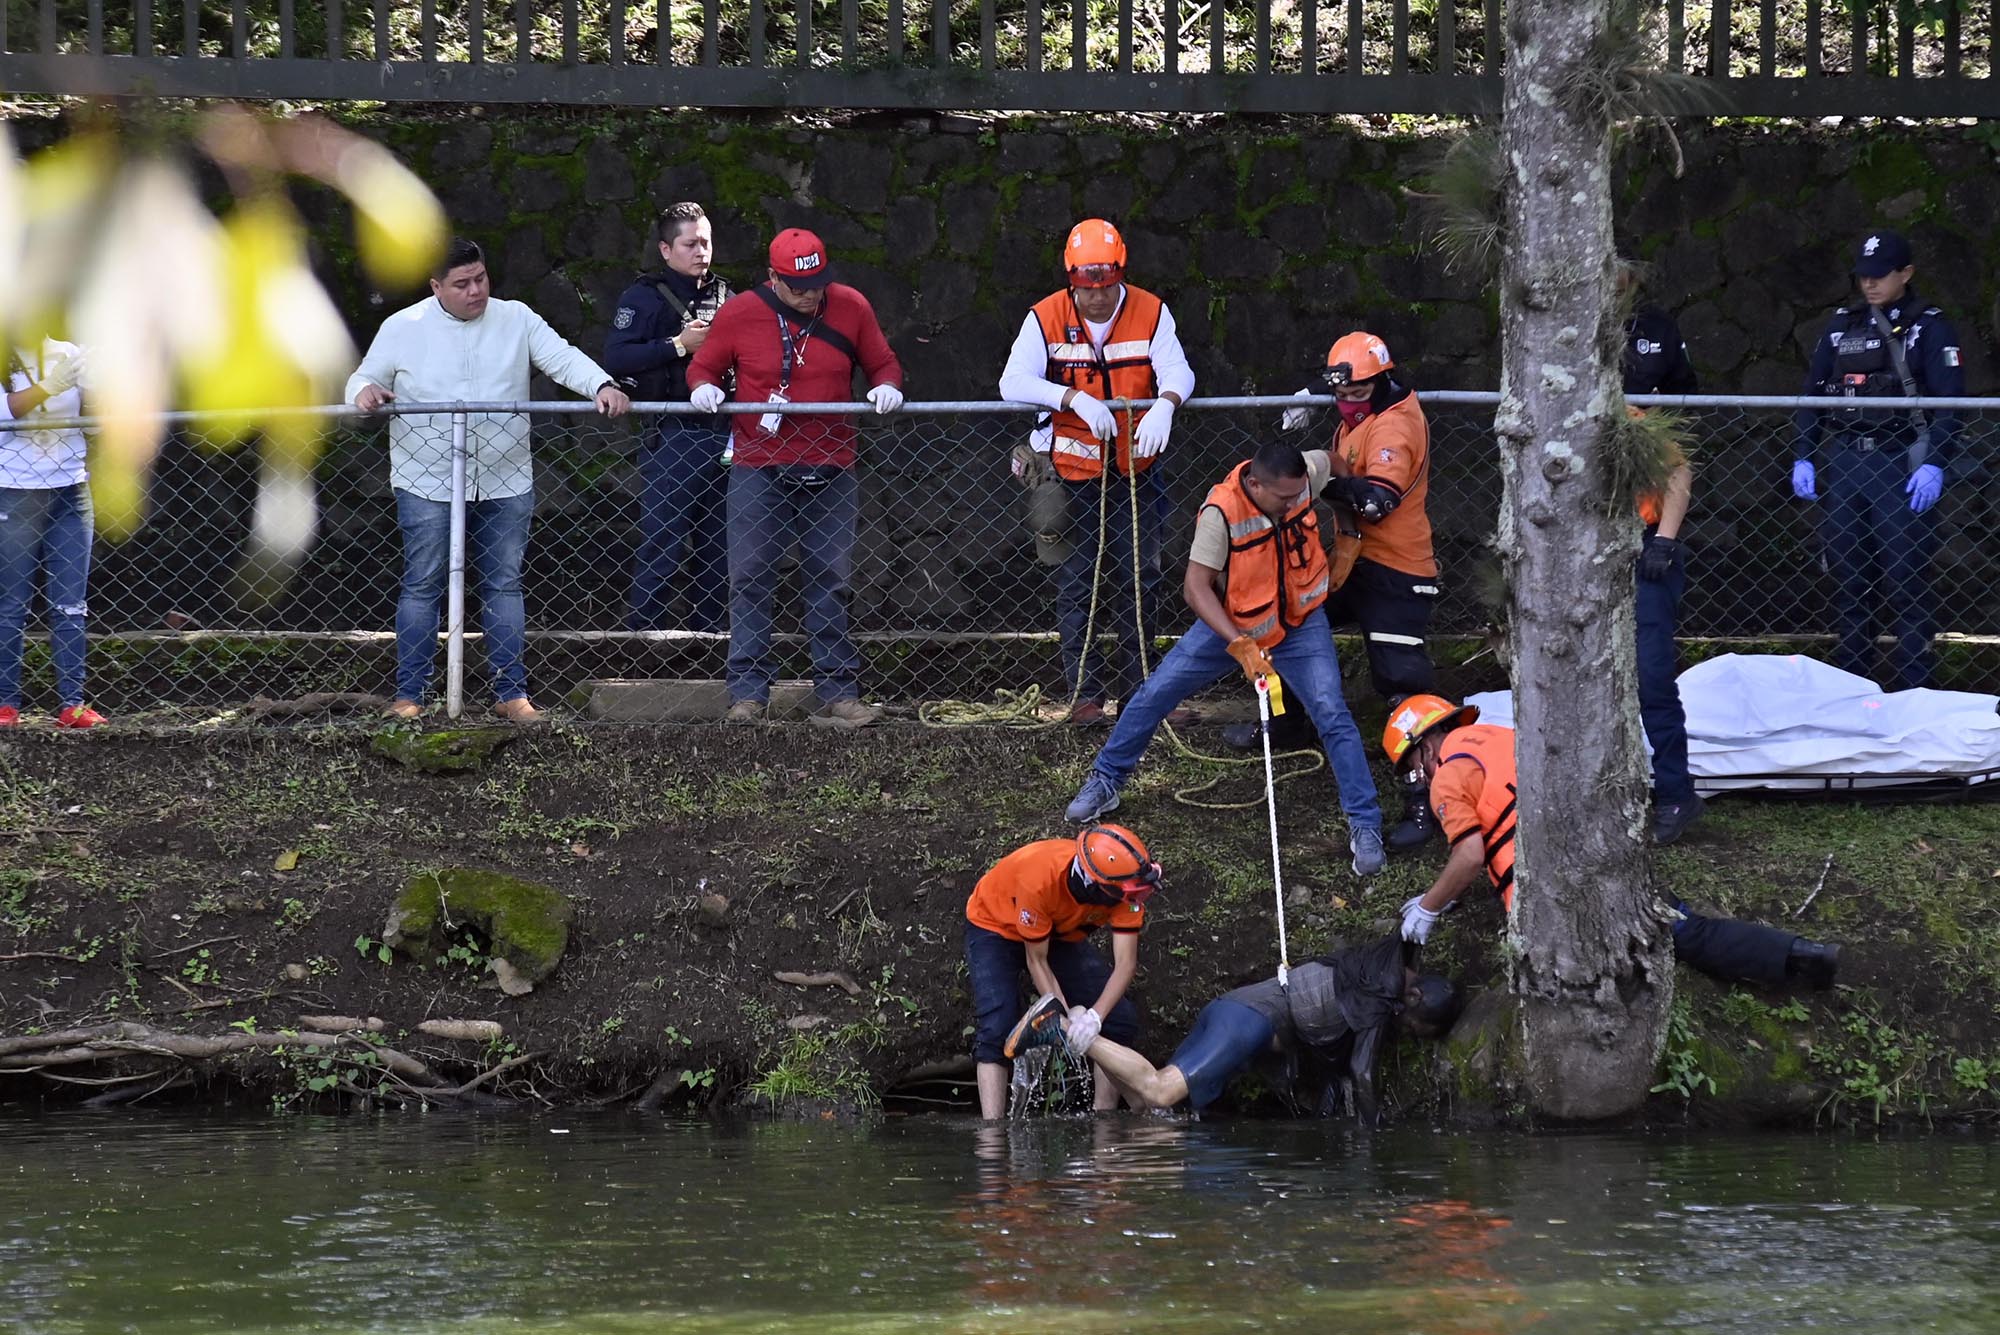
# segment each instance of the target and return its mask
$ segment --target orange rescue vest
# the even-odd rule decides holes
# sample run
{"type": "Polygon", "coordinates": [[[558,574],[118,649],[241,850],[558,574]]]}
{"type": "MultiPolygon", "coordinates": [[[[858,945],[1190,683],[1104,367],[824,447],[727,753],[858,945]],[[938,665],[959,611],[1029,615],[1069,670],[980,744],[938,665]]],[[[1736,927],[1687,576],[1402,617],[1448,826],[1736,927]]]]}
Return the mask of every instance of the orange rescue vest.
{"type": "Polygon", "coordinates": [[[1515,730],[1494,725],[1472,724],[1447,734],[1439,764],[1468,759],[1479,766],[1486,777],[1474,812],[1482,830],[1485,867],[1506,908],[1511,912],[1514,896],[1515,837],[1517,820],[1517,774],[1514,750],[1515,730]]]}
{"type": "Polygon", "coordinates": [[[1227,525],[1229,546],[1225,608],[1240,630],[1268,650],[1327,600],[1330,570],[1320,537],[1313,499],[1309,495],[1277,524],[1256,507],[1242,484],[1249,462],[1240,464],[1207,495],[1203,508],[1217,508],[1227,525]]]}
{"type": "MultiPolygon", "coordinates": [[[[1164,308],[1160,297],[1128,284],[1102,349],[1093,346],[1088,329],[1067,288],[1050,295],[1032,307],[1047,344],[1046,379],[1102,400],[1155,398],[1156,386],[1150,347],[1164,308]]],[[[1054,436],[1051,455],[1057,474],[1068,481],[1099,478],[1103,470],[1102,446],[1079,415],[1069,410],[1056,410],[1050,420],[1054,436]]],[[[1135,465],[1131,452],[1132,413],[1116,412],[1119,428],[1116,442],[1118,471],[1131,474],[1135,465]]],[[[1154,460],[1138,459],[1135,467],[1142,472],[1154,460]]]]}

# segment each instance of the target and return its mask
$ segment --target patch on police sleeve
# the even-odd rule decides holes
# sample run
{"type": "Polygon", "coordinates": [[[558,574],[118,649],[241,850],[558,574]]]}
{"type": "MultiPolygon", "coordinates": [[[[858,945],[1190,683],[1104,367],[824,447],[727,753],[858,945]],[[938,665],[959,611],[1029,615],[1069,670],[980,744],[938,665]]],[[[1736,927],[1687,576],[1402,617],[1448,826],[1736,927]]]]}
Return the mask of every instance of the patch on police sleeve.
{"type": "Polygon", "coordinates": [[[1948,346],[1943,349],[1942,356],[1946,366],[1957,367],[1961,365],[1960,349],[1955,346],[1948,346]]]}
{"type": "Polygon", "coordinates": [[[633,321],[635,314],[634,308],[622,306],[616,310],[612,323],[615,329],[622,330],[629,328],[633,321]]]}

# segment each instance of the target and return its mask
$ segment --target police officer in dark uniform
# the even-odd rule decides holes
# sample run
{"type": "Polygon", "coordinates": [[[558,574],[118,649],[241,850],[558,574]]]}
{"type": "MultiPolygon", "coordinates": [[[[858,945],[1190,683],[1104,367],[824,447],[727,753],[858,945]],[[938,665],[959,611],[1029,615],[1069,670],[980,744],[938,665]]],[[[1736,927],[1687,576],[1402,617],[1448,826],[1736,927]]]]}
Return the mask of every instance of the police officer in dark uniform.
{"type": "MultiPolygon", "coordinates": [[[[726,630],[728,599],[725,510],[729,434],[722,416],[662,415],[656,432],[641,448],[640,540],[633,568],[627,629],[652,630],[666,627],[673,582],[682,569],[682,545],[687,543],[688,629],[712,632],[726,630]]],[[[712,272],[713,229],[700,204],[683,202],[662,210],[655,227],[663,269],[645,272],[621,294],[601,363],[638,401],[687,401],[686,367],[705,339],[715,311],[733,294],[727,283],[712,272]]]]}
{"type": "MultiPolygon", "coordinates": [[[[1685,548],[1679,536],[1690,493],[1691,470],[1684,460],[1677,463],[1661,495],[1641,499],[1641,515],[1647,526],[1636,570],[1637,682],[1641,720],[1652,751],[1653,831],[1656,844],[1673,844],[1705,807],[1693,785],[1689,770],[1685,712],[1677,688],[1678,654],[1676,638],[1679,606],[1686,584],[1685,548]]],[[[1657,305],[1638,305],[1626,321],[1622,365],[1624,394],[1696,394],[1699,385],[1676,321],[1657,305]]]]}
{"type": "MultiPolygon", "coordinates": [[[[1874,410],[1853,406],[1797,412],[1793,494],[1806,501],[1825,499],[1822,523],[1826,567],[1836,581],[1837,640],[1833,663],[1844,670],[1874,679],[1874,599],[1884,599],[1895,638],[1890,679],[1895,690],[1931,684],[1934,614],[1930,567],[1936,543],[1935,506],[1960,432],[1958,418],[1949,411],[1874,410]],[[1813,455],[1823,443],[1823,472],[1816,470],[1813,455]]],[[[1812,356],[1804,394],[1849,400],[1904,396],[1955,397],[1965,394],[1959,340],[1952,323],[1909,286],[1915,268],[1909,244],[1900,234],[1882,229],[1863,238],[1852,269],[1863,299],[1836,311],[1812,356]]]]}

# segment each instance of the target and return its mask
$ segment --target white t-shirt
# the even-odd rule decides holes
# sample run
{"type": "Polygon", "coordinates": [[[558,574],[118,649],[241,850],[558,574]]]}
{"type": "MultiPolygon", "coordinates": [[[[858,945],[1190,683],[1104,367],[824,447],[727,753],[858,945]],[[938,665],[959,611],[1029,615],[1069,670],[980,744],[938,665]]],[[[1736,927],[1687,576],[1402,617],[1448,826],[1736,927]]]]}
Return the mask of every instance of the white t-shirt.
{"type": "MultiPolygon", "coordinates": [[[[0,394],[0,461],[0,488],[55,489],[76,485],[87,479],[87,443],[83,432],[76,428],[45,430],[26,429],[36,419],[62,419],[82,416],[82,394],[77,387],[50,398],[18,420],[7,407],[5,394],[0,394]]],[[[80,351],[75,345],[46,338],[38,355],[31,349],[16,349],[7,375],[6,394],[25,389],[37,383],[50,365],[63,356],[80,351]]]]}

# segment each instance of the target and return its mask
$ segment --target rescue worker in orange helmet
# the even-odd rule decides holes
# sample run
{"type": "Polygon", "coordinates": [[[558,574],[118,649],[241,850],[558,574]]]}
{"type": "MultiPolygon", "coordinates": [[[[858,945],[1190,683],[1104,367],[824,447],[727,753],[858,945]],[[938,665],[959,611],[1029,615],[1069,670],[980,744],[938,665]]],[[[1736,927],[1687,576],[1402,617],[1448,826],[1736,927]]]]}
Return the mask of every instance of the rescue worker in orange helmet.
{"type": "MultiPolygon", "coordinates": [[[[1327,614],[1332,625],[1355,624],[1362,633],[1374,689],[1394,708],[1405,696],[1434,689],[1434,672],[1425,647],[1428,625],[1440,588],[1427,509],[1430,441],[1427,420],[1414,393],[1393,374],[1397,366],[1385,342],[1370,332],[1355,331],[1338,338],[1328,351],[1324,378],[1336,398],[1339,415],[1329,447],[1338,467],[1327,493],[1347,531],[1336,537],[1335,569],[1352,564],[1328,601],[1327,614]]],[[[1408,852],[1424,844],[1435,830],[1421,791],[1405,790],[1402,820],[1387,836],[1389,852],[1408,852]]],[[[1285,728],[1273,727],[1274,745],[1309,745],[1313,740],[1303,718],[1285,728]]],[[[1225,739],[1241,749],[1259,746],[1256,723],[1225,729],[1225,739]]],[[[1313,413],[1304,407],[1287,410],[1281,424],[1288,430],[1305,429],[1313,413]]]]}
{"type": "Polygon", "coordinates": [[[1169,443],[1175,411],[1193,392],[1194,378],[1169,309],[1160,297],[1125,282],[1126,246],[1116,227],[1101,219],[1088,219],[1071,229],[1062,254],[1069,285],[1036,303],[1024,319],[998,384],[1002,398],[1044,408],[1029,440],[1041,465],[1053,471],[1067,493],[1070,549],[1057,573],[1058,623],[1066,682],[1076,698],[1069,721],[1079,726],[1103,726],[1109,697],[1128,697],[1143,675],[1140,622],[1153,634],[1161,575],[1160,543],[1167,502],[1161,459],[1169,443]],[[1088,640],[1093,582],[1100,584],[1095,630],[1114,633],[1121,661],[1110,671],[1088,640]],[[1113,410],[1109,400],[1156,400],[1144,410],[1113,410]],[[1104,567],[1098,571],[1100,510],[1104,528],[1104,567]],[[1138,497],[1136,523],[1128,489],[1136,478],[1138,497]],[[1134,546],[1139,552],[1139,587],[1133,588],[1134,546]]]}
{"type": "MultiPolygon", "coordinates": [[[[1055,994],[1067,1011],[1072,1050],[1081,1055],[1100,1031],[1127,1044],[1137,1041],[1137,1011],[1126,994],[1138,965],[1138,935],[1145,922],[1145,903],[1160,886],[1161,870],[1137,835],[1123,826],[1093,823],[1073,838],[1037,840],[1005,856],[978,881],[966,905],[965,954],[976,1020],[974,1051],[982,1116],[991,1119],[1005,1115],[1013,1034],[1023,1010],[1019,979],[1025,967],[1037,994],[1055,994]],[[1086,943],[1091,932],[1109,926],[1112,960],[1086,943]]],[[[1118,1088],[1101,1074],[1096,1083],[1097,1108],[1104,1111],[1117,1106],[1118,1088]]]]}
{"type": "MultiPolygon", "coordinates": [[[[1383,735],[1383,749],[1402,772],[1427,788],[1436,816],[1452,846],[1450,856],[1429,891],[1406,900],[1400,910],[1404,940],[1424,944],[1438,919],[1484,872],[1510,913],[1515,897],[1515,834],[1519,800],[1514,729],[1478,723],[1476,706],[1457,706],[1433,694],[1409,696],[1390,716],[1383,735]]],[[[1720,979],[1774,982],[1799,976],[1823,991],[1834,982],[1840,950],[1775,928],[1693,913],[1679,898],[1671,901],[1677,917],[1672,928],[1676,958],[1720,979]]]]}
{"type": "Polygon", "coordinates": [[[1182,594],[1197,618],[1120,712],[1111,734],[1065,814],[1070,821],[1090,821],[1119,806],[1119,789],[1136,768],[1156,728],[1183,699],[1240,668],[1253,688],[1265,676],[1282,675],[1289,701],[1310,715],[1319,731],[1348,827],[1353,871],[1370,876],[1384,867],[1380,808],[1362,737],[1343,697],[1339,666],[1324,609],[1331,579],[1313,502],[1332,477],[1332,463],[1325,450],[1304,454],[1284,441],[1268,441],[1212,488],[1198,514],[1182,594]]]}

